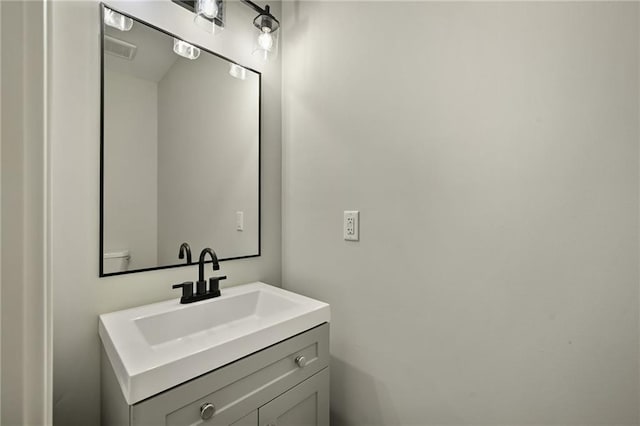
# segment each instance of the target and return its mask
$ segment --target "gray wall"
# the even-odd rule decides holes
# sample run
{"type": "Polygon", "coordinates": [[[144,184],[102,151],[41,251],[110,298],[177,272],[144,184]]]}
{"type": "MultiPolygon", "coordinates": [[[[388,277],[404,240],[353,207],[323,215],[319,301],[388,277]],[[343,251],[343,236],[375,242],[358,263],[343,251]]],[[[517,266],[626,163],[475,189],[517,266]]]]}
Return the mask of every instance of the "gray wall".
{"type": "MultiPolygon", "coordinates": [[[[24,132],[23,65],[22,61],[9,60],[14,56],[21,58],[20,50],[25,44],[22,19],[23,9],[18,2],[8,2],[0,5],[2,20],[0,27],[1,52],[2,64],[1,70],[2,96],[0,120],[2,120],[0,153],[1,157],[1,176],[2,230],[1,241],[3,249],[0,259],[2,263],[1,278],[3,283],[14,282],[22,283],[24,267],[24,239],[23,235],[24,227],[23,189],[24,181],[24,153],[22,140],[24,132]]],[[[24,350],[22,346],[22,327],[7,327],[6,324],[19,323],[23,317],[24,292],[21,285],[10,286],[5,284],[2,288],[2,300],[0,320],[2,321],[1,357],[0,372],[2,374],[0,392],[3,411],[0,424],[18,424],[22,422],[23,386],[23,364],[24,350]]]]}
{"type": "Polygon", "coordinates": [[[29,425],[44,424],[50,412],[49,374],[51,370],[48,353],[50,343],[49,296],[46,270],[48,259],[46,255],[47,233],[46,210],[48,205],[46,194],[47,170],[45,166],[47,148],[46,135],[46,45],[43,25],[47,7],[40,1],[25,2],[5,1],[0,3],[0,69],[2,92],[0,107],[0,155],[1,159],[0,212],[1,219],[0,289],[2,294],[0,340],[1,352],[0,423],[7,425],[25,424],[29,425]]]}
{"type": "MultiPolygon", "coordinates": [[[[102,313],[176,297],[177,293],[170,288],[172,284],[197,278],[197,266],[98,279],[99,183],[99,11],[98,2],[54,1],[50,6],[49,29],[50,67],[49,94],[51,158],[51,237],[54,332],[53,362],[54,366],[54,423],[59,426],[82,425],[97,425],[99,421],[99,341],[97,333],[97,316],[102,313]]],[[[240,62],[263,70],[263,143],[262,147],[263,255],[258,258],[221,263],[221,271],[230,277],[225,286],[259,280],[278,285],[280,281],[281,260],[280,239],[281,232],[280,95],[280,62],[270,63],[264,68],[251,58],[252,32],[242,30],[251,23],[254,13],[250,9],[237,4],[228,6],[228,28],[216,39],[193,25],[191,13],[166,0],[153,2],[110,2],[113,6],[126,11],[240,62]]],[[[274,3],[275,12],[279,14],[279,4],[274,3]]]]}
{"type": "Polygon", "coordinates": [[[283,287],[324,300],[332,304],[332,424],[638,424],[638,385],[638,3],[286,2],[283,20],[283,287]],[[342,210],[361,210],[360,243],[342,241],[342,210]]]}
{"type": "Polygon", "coordinates": [[[50,411],[49,374],[51,370],[47,350],[50,344],[49,296],[46,278],[47,259],[45,249],[47,243],[46,200],[46,101],[45,69],[46,49],[44,23],[46,5],[39,1],[24,2],[4,1],[0,3],[0,69],[1,91],[0,114],[0,187],[1,245],[0,262],[0,291],[2,295],[0,310],[0,361],[0,424],[5,425],[37,425],[45,423],[50,411]]]}
{"type": "Polygon", "coordinates": [[[130,255],[129,269],[141,269],[158,265],[157,247],[158,239],[158,83],[135,77],[126,73],[105,70],[105,93],[104,102],[105,116],[109,118],[104,121],[104,151],[106,167],[104,173],[105,184],[104,189],[105,208],[104,213],[104,253],[128,250],[130,255]]]}

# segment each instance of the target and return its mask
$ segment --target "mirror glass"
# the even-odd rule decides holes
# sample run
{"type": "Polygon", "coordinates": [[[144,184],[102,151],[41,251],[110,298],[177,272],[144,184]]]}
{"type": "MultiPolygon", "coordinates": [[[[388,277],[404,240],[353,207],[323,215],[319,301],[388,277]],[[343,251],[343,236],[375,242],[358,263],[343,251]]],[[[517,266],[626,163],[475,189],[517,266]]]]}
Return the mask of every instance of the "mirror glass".
{"type": "Polygon", "coordinates": [[[186,265],[188,258],[178,259],[181,243],[189,244],[193,263],[197,263],[200,251],[207,246],[214,249],[220,260],[257,256],[260,252],[259,178],[260,174],[260,104],[261,74],[194,45],[187,45],[167,32],[123,14],[109,15],[115,12],[103,6],[102,57],[102,122],[101,185],[101,247],[100,276],[186,265]]]}

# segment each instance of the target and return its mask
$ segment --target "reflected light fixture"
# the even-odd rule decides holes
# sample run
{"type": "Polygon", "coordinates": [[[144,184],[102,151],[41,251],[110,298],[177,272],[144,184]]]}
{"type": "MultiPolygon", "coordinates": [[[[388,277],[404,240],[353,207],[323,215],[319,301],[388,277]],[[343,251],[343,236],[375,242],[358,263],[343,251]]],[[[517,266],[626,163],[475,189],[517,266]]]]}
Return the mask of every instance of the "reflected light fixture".
{"type": "Polygon", "coordinates": [[[224,29],[224,18],[225,2],[222,0],[195,0],[195,10],[194,8],[195,15],[194,22],[201,28],[210,33],[216,34],[224,29]]]}
{"type": "Polygon", "coordinates": [[[133,19],[125,16],[106,7],[104,9],[104,21],[105,25],[115,28],[121,31],[128,31],[132,29],[133,23],[133,19]]]}
{"type": "Polygon", "coordinates": [[[264,61],[266,61],[277,56],[279,21],[271,14],[269,5],[267,5],[264,10],[253,21],[254,26],[257,30],[257,33],[254,44],[253,54],[259,57],[264,61]]]}
{"type": "Polygon", "coordinates": [[[246,69],[238,64],[232,63],[231,62],[230,67],[229,74],[233,77],[241,80],[245,80],[246,78],[246,69]]]}
{"type": "Polygon", "coordinates": [[[200,54],[200,49],[180,39],[174,38],[173,51],[177,54],[188,59],[193,60],[197,59],[200,54]]]}

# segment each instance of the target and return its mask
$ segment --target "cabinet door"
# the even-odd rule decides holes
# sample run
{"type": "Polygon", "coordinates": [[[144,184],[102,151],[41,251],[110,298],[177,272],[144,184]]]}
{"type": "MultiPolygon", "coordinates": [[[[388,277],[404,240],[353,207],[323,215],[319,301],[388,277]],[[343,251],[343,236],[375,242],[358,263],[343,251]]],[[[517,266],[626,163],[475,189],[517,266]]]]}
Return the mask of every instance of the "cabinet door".
{"type": "Polygon", "coordinates": [[[259,409],[259,426],[329,426],[329,369],[328,367],[273,400],[259,409]]]}
{"type": "Polygon", "coordinates": [[[256,409],[247,415],[233,422],[230,426],[257,426],[258,422],[258,412],[256,409]]]}

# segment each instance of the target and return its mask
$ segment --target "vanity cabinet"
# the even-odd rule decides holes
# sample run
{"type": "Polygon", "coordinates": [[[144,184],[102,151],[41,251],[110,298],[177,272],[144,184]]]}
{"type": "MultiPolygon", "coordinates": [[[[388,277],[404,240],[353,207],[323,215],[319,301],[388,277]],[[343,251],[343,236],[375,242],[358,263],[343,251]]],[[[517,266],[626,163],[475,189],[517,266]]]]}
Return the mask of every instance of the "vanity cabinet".
{"type": "Polygon", "coordinates": [[[259,425],[296,426],[311,425],[329,425],[329,391],[329,373],[327,367],[320,372],[279,396],[259,409],[258,414],[259,425]]]}
{"type": "Polygon", "coordinates": [[[184,383],[131,405],[126,402],[110,363],[103,351],[102,364],[102,426],[127,425],[133,426],[150,425],[184,426],[189,425],[279,426],[329,425],[329,324],[325,323],[316,327],[184,383]]]}

